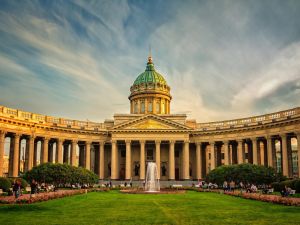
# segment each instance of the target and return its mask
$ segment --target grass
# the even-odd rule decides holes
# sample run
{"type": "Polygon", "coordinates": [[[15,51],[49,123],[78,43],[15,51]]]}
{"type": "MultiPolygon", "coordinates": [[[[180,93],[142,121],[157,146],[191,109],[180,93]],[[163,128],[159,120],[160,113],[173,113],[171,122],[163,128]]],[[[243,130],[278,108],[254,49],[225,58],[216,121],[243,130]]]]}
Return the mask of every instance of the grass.
{"type": "Polygon", "coordinates": [[[80,195],[28,205],[4,205],[0,206],[0,224],[6,225],[13,224],[31,225],[38,224],[44,225],[51,224],[131,224],[236,224],[270,224],[274,225],[291,224],[295,225],[300,223],[300,207],[285,206],[244,199],[213,193],[200,193],[191,191],[184,194],[154,195],[126,194],[122,194],[117,191],[109,191],[111,192],[97,193],[93,192],[86,195],[80,195]]]}

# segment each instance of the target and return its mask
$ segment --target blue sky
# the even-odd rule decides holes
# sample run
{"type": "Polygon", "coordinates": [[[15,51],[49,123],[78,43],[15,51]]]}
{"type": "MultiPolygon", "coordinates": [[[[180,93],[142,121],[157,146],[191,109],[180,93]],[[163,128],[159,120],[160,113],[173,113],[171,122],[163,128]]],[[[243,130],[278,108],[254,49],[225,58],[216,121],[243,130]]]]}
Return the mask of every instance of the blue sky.
{"type": "Polygon", "coordinates": [[[25,1],[1,0],[0,5],[0,104],[10,107],[43,114],[82,120],[88,119],[99,122],[112,117],[114,113],[129,113],[129,89],[137,76],[144,71],[148,54],[148,47],[151,43],[155,67],[165,78],[170,86],[173,99],[171,105],[171,113],[184,113],[200,122],[237,118],[277,111],[300,106],[300,1],[210,1],[177,1],[173,0],[141,1],[67,1],[25,1]]]}

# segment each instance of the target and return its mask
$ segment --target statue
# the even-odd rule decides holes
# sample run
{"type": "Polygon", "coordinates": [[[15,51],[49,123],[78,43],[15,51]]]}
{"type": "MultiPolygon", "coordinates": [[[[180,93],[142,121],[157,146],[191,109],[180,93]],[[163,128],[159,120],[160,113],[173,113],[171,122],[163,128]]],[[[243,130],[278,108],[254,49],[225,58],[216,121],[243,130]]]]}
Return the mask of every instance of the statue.
{"type": "Polygon", "coordinates": [[[135,176],[139,176],[139,172],[140,166],[139,164],[135,164],[134,172],[135,170],[135,176]]]}
{"type": "Polygon", "coordinates": [[[166,170],[167,170],[164,164],[162,167],[162,176],[166,176],[166,170]]]}

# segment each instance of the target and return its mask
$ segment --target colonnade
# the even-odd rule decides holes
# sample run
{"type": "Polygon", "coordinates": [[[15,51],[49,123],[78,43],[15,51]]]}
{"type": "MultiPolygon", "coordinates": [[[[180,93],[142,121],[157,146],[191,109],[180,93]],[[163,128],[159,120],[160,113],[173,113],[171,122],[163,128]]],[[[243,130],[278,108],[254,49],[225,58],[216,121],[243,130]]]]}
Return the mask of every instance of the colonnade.
{"type": "Polygon", "coordinates": [[[152,140],[137,140],[133,139],[119,140],[113,138],[109,143],[110,148],[106,152],[104,148],[105,144],[103,141],[95,141],[74,139],[45,137],[0,131],[0,176],[3,175],[4,152],[5,138],[9,137],[11,138],[8,176],[18,177],[20,169],[20,144],[23,139],[26,139],[25,163],[24,170],[29,170],[36,165],[39,159],[41,163],[51,162],[62,163],[67,163],[74,166],[82,166],[91,171],[91,149],[97,149],[98,156],[95,165],[94,171],[99,175],[99,179],[105,179],[109,178],[113,180],[120,180],[119,169],[119,141],[125,143],[125,175],[124,179],[129,180],[133,178],[132,142],[139,143],[139,180],[145,180],[146,165],[147,161],[155,161],[158,168],[158,177],[161,177],[161,146],[162,142],[168,146],[168,159],[167,163],[168,175],[168,180],[174,180],[179,178],[175,176],[175,144],[180,142],[180,146],[181,161],[180,166],[181,174],[180,179],[184,180],[195,179],[202,179],[211,170],[221,165],[248,163],[259,165],[269,166],[277,168],[278,164],[276,157],[275,142],[280,141],[280,169],[284,175],[289,177],[293,176],[291,138],[297,138],[298,170],[298,177],[300,173],[300,133],[281,133],[277,135],[259,136],[257,137],[215,140],[211,140],[196,138],[193,140],[166,140],[162,139],[152,140]],[[155,157],[150,160],[146,158],[146,143],[152,142],[155,147],[155,157]],[[195,172],[191,178],[190,166],[191,161],[195,163],[195,172]],[[41,142],[41,149],[40,160],[37,156],[37,143],[41,142]],[[79,151],[79,163],[76,165],[77,160],[76,149],[78,144],[79,151]],[[105,169],[110,162],[110,171],[108,175],[105,174],[105,169]],[[196,159],[191,159],[190,153],[194,151],[196,159]],[[54,153],[55,150],[55,158],[53,157],[54,153]]]}
{"type": "Polygon", "coordinates": [[[91,169],[91,148],[99,145],[99,154],[101,159],[95,172],[99,173],[99,178],[104,178],[104,169],[100,167],[101,164],[104,168],[104,142],[93,142],[84,140],[59,138],[43,137],[18,133],[15,133],[0,131],[0,176],[4,175],[3,174],[5,139],[6,137],[10,137],[9,161],[8,176],[13,177],[19,176],[20,169],[21,141],[26,138],[26,145],[24,161],[24,173],[40,162],[41,164],[49,162],[58,163],[66,163],[75,166],[79,166],[84,167],[89,170],[91,169]],[[40,158],[37,157],[37,143],[41,141],[40,158]],[[79,149],[79,159],[78,165],[76,165],[77,160],[76,149],[77,145],[79,149]],[[56,147],[54,148],[54,143],[56,147]]]}

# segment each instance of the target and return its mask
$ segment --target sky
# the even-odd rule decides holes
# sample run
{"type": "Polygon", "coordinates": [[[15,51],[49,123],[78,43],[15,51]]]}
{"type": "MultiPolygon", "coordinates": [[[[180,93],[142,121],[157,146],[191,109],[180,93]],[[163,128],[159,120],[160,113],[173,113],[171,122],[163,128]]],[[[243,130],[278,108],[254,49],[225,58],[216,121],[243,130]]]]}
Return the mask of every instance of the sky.
{"type": "Polygon", "coordinates": [[[171,89],[171,113],[186,113],[188,118],[203,122],[240,118],[274,112],[300,106],[300,1],[278,0],[222,1],[218,0],[200,1],[153,0],[145,1],[108,0],[104,1],[58,1],[28,1],[0,0],[0,105],[31,112],[66,118],[99,122],[112,118],[115,113],[129,113],[129,100],[130,88],[137,76],[145,70],[150,44],[156,70],[164,76],[171,89]]]}

